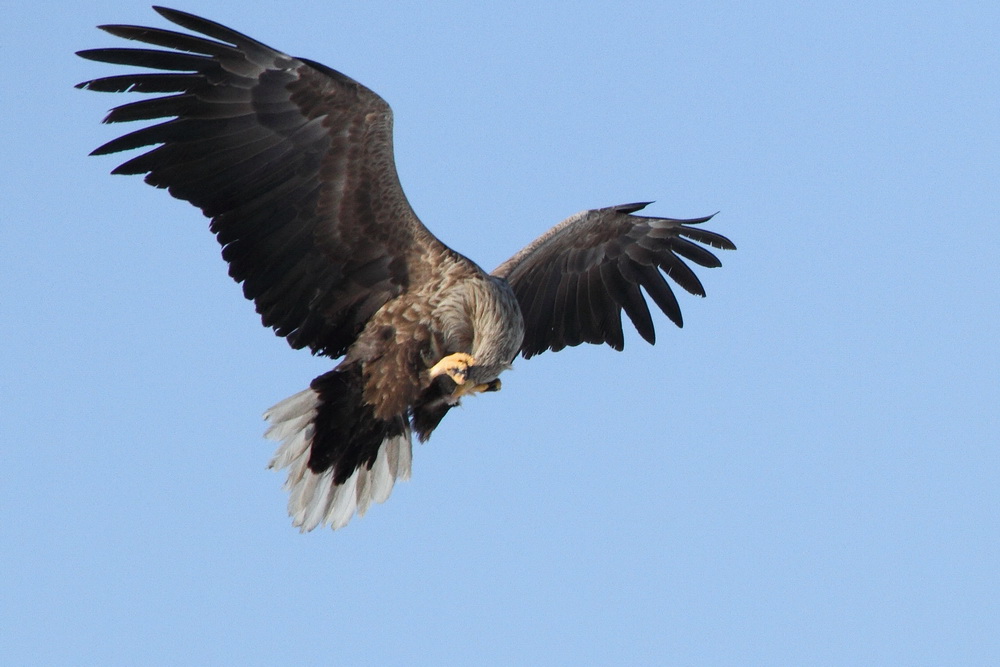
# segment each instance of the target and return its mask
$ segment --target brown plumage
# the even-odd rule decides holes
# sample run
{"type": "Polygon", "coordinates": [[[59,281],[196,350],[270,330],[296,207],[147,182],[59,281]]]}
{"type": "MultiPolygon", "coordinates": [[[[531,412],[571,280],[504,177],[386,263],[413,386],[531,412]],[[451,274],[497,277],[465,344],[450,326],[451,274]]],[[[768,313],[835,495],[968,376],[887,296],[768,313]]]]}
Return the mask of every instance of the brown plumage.
{"type": "Polygon", "coordinates": [[[145,174],[145,181],[195,205],[208,217],[232,276],[254,302],[263,322],[295,347],[342,360],[334,369],[312,381],[311,387],[269,409],[269,437],[282,441],[271,467],[289,469],[290,513],[304,531],[326,522],[336,528],[388,496],[396,477],[409,477],[412,431],[425,440],[463,395],[499,389],[498,377],[520,352],[525,357],[586,342],[624,347],[620,313],[623,308],[646,340],[654,342],[653,323],[640,288],[680,327],[682,315],[664,273],[692,294],[705,295],[701,283],[680,257],[708,267],[720,265],[712,254],[692,241],[730,250],[734,245],[723,236],[692,227],[709,219],[681,220],[635,216],[645,203],[585,211],[561,223],[489,274],[439,241],[418,219],[401,190],[393,160],[391,109],[380,97],[349,77],[316,62],[287,55],[216,23],[172,9],[154,8],[167,19],[202,36],[136,26],[100,26],[112,35],[164,48],[114,48],[80,51],[83,58],[159,70],[94,79],[78,86],[96,91],[156,93],[160,96],[114,108],[104,122],[168,119],[112,140],[93,152],[99,154],[156,146],[114,169],[115,174],[145,174]]]}

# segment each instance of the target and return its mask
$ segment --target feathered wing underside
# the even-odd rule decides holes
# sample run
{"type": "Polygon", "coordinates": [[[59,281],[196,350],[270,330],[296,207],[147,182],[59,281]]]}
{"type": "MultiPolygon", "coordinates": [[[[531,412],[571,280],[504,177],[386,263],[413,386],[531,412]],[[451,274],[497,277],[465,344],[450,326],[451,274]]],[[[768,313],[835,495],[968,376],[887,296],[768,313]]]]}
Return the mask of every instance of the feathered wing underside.
{"type": "Polygon", "coordinates": [[[392,121],[389,106],[373,92],[343,74],[314,62],[289,56],[219,24],[175,10],[155,8],[163,17],[202,36],[148,27],[109,25],[101,28],[119,37],[169,49],[111,48],[80,51],[83,58],[162,71],[110,76],[78,85],[96,91],[156,93],[161,96],[119,106],[105,117],[108,123],[168,119],[114,139],[93,152],[100,154],[156,146],[113,170],[119,174],[146,174],[146,181],[198,206],[211,221],[233,278],[242,283],[245,296],[254,301],[263,321],[296,348],[304,347],[335,357],[343,355],[368,319],[384,302],[410,288],[415,275],[427,276],[426,264],[447,251],[415,217],[399,184],[392,153],[392,121]]]}
{"type": "Polygon", "coordinates": [[[526,359],[547,350],[556,351],[583,343],[608,344],[619,351],[625,346],[620,312],[625,311],[642,337],[650,343],[655,341],[654,325],[642,291],[678,326],[682,326],[682,317],[678,303],[664,275],[692,294],[704,296],[705,292],[700,280],[683,259],[705,267],[717,267],[722,263],[699,243],[720,249],[735,249],[735,245],[724,236],[692,226],[708,221],[712,216],[687,220],[638,216],[633,214],[648,204],[637,203],[582,212],[560,223],[497,268],[493,274],[506,278],[516,294],[525,322],[525,336],[521,351],[526,359]]]}

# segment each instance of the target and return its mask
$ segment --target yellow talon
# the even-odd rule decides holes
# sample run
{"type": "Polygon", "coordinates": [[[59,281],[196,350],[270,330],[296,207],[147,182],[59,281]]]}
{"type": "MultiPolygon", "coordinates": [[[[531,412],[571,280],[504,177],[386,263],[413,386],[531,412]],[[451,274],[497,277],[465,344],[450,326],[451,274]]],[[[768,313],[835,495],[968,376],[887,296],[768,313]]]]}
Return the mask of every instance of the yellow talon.
{"type": "Polygon", "coordinates": [[[431,380],[443,374],[447,374],[460,388],[465,384],[469,366],[474,365],[475,361],[471,355],[461,352],[457,352],[443,358],[432,367],[429,372],[431,380]]]}

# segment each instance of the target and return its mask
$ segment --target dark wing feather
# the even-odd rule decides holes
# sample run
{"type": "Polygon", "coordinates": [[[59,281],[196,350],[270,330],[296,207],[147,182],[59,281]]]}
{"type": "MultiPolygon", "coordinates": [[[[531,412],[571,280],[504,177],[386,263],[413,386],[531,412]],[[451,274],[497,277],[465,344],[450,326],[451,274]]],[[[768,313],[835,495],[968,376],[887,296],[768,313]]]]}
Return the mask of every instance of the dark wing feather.
{"type": "Polygon", "coordinates": [[[200,36],[153,28],[119,25],[101,26],[109,34],[167,49],[107,48],[79,52],[82,57],[103,62],[155,69],[165,72],[125,74],[92,80],[77,86],[97,91],[158,93],[166,95],[118,106],[109,113],[104,122],[168,119],[110,141],[93,152],[103,154],[153,146],[150,150],[121,164],[114,173],[147,175],[145,181],[199,207],[211,221],[233,278],[242,283],[245,296],[254,301],[263,321],[296,348],[304,347],[335,357],[344,354],[367,320],[387,300],[410,288],[414,275],[430,275],[426,265],[448,252],[417,219],[400,188],[393,159],[391,110],[380,97],[351,78],[318,63],[289,56],[219,24],[175,10],[155,8],[162,16],[200,36]]]}
{"type": "Polygon", "coordinates": [[[711,252],[687,239],[721,249],[735,249],[734,244],[721,235],[691,226],[705,222],[713,216],[687,220],[632,215],[648,204],[638,203],[583,212],[560,223],[495,270],[493,274],[507,279],[519,299],[526,329],[521,352],[527,359],[546,350],[555,351],[584,342],[598,344],[606,343],[620,351],[624,345],[620,313],[624,309],[641,336],[651,344],[656,340],[653,322],[642,291],[678,326],[682,326],[682,316],[675,296],[664,276],[668,276],[689,293],[705,296],[704,288],[695,274],[681,258],[706,267],[720,266],[720,262],[711,252]]]}

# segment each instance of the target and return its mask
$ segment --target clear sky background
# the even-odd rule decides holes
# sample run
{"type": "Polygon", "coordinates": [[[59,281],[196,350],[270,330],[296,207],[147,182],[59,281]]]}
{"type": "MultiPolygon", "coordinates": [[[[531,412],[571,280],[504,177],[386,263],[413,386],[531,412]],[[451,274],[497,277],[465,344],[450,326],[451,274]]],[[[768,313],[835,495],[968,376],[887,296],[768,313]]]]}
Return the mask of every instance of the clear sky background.
{"type": "Polygon", "coordinates": [[[690,217],[721,211],[710,226],[738,244],[720,269],[700,271],[709,298],[681,296],[684,330],[658,315],[655,348],[629,331],[625,353],[589,346],[518,362],[500,392],[465,401],[415,453],[413,479],[347,529],[300,535],[286,517],[283,475],[265,470],[274,444],[262,439],[261,412],[333,366],[274,337],[231,281],[201,213],[134,178],[108,176],[118,158],[89,158],[87,152],[128,128],[100,126],[105,109],[129,99],[72,89],[76,82],[125,70],[77,59],[72,52],[119,42],[93,28],[98,23],[168,24],[141,2],[41,0],[4,9],[0,261],[4,465],[0,487],[0,660],[8,664],[998,664],[1000,660],[1000,98],[1000,10],[995,2],[798,2],[189,2],[178,7],[206,15],[278,48],[337,67],[380,93],[396,110],[397,168],[416,213],[446,242],[491,269],[558,220],[585,208],[652,199],[652,214],[690,217]]]}

